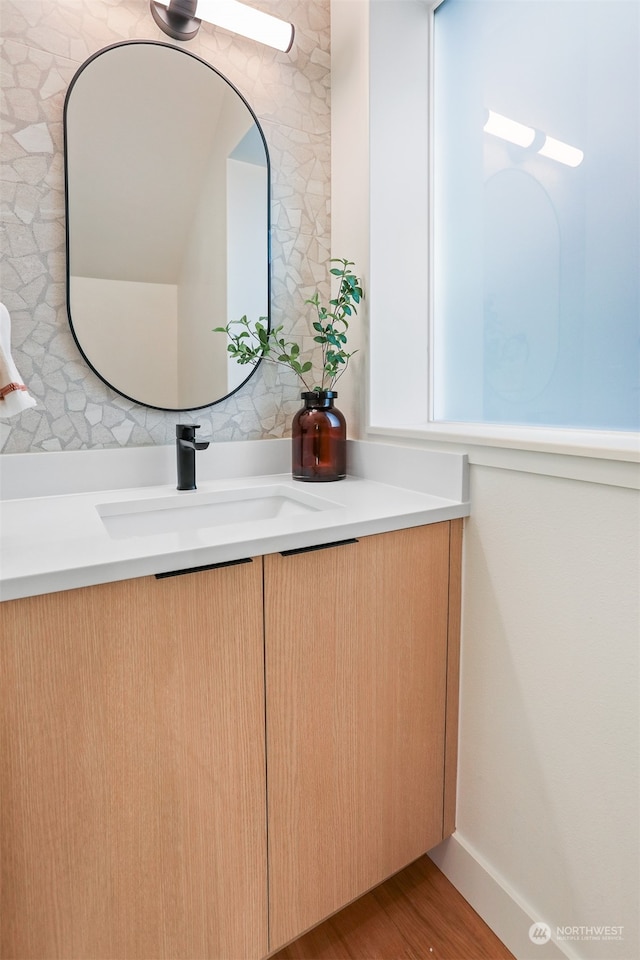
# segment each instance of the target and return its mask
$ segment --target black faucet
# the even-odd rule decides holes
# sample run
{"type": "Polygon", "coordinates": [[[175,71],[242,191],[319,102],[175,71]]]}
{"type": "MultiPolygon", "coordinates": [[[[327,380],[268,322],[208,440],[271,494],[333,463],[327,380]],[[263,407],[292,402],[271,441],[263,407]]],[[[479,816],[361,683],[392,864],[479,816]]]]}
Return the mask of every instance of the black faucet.
{"type": "Polygon", "coordinates": [[[209,442],[195,442],[195,430],[199,429],[199,425],[176,424],[177,477],[178,481],[177,490],[196,490],[195,473],[195,451],[205,449],[209,446],[209,442]]]}

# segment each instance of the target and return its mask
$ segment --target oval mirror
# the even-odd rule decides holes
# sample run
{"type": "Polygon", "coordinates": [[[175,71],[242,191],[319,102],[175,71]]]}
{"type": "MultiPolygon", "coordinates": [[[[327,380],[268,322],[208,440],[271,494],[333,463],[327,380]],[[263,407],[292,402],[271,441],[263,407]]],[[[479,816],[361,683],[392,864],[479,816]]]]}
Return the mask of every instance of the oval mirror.
{"type": "Polygon", "coordinates": [[[121,395],[149,407],[177,411],[207,407],[234,393],[255,371],[228,358],[226,337],[212,330],[246,314],[252,320],[269,316],[269,159],[264,135],[251,108],[231,83],[205,61],[172,45],[148,41],[131,41],[107,47],[88,59],[76,73],[66,96],[64,116],[67,235],[67,298],[70,327],[82,355],[100,378],[121,395]]]}

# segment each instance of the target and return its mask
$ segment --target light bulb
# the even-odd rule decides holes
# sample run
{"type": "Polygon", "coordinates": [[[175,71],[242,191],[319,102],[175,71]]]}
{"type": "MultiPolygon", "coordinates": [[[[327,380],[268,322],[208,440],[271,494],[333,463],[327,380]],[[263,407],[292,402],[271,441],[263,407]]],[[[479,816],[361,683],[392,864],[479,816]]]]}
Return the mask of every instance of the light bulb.
{"type": "Polygon", "coordinates": [[[488,111],[489,116],[483,128],[485,132],[522,147],[529,147],[533,143],[536,133],[535,129],[524,125],[516,121],[510,119],[491,110],[488,111]]]}
{"type": "Polygon", "coordinates": [[[579,149],[546,135],[543,145],[537,152],[541,155],[559,162],[574,168],[578,166],[582,161],[584,157],[584,153],[579,149]]]}

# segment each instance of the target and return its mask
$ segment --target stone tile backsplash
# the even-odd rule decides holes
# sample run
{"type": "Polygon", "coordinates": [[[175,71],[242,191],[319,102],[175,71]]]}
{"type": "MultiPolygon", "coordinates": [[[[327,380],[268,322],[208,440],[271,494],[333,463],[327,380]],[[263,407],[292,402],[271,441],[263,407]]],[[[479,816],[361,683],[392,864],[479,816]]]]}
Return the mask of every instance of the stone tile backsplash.
{"type": "MultiPolygon", "coordinates": [[[[249,383],[228,400],[187,415],[147,409],[119,396],[96,377],[80,356],[68,326],[65,284],[65,229],[63,147],[63,104],[69,82],[86,57],[110,44],[134,38],[171,42],[154,24],[146,0],[3,0],[0,49],[2,136],[0,151],[0,298],[12,314],[12,356],[38,406],[10,419],[0,419],[0,448],[4,453],[173,443],[178,418],[202,424],[201,435],[219,441],[280,437],[288,432],[291,417],[299,405],[299,390],[295,381],[264,362],[249,383]]],[[[283,54],[204,24],[186,49],[211,63],[241,91],[260,120],[270,150],[272,185],[272,319],[293,334],[306,334],[309,315],[303,301],[318,287],[326,296],[327,262],[330,255],[330,57],[329,0],[251,0],[254,5],[295,23],[296,37],[291,53],[283,54]]]]}

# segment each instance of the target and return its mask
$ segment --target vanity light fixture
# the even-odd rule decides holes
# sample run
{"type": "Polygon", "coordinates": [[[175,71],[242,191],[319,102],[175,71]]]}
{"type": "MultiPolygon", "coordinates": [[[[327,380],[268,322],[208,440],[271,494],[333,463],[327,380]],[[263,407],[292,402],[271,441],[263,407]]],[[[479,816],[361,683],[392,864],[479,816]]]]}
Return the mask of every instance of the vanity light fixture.
{"type": "Polygon", "coordinates": [[[150,0],[150,7],[154,20],[161,30],[176,40],[187,41],[196,36],[202,20],[227,30],[273,47],[287,53],[293,44],[294,28],[292,24],[265,13],[236,0],[150,0]]]}
{"type": "Polygon", "coordinates": [[[524,148],[531,148],[538,154],[573,168],[579,166],[584,157],[583,151],[538,131],[532,127],[527,126],[488,109],[486,121],[483,128],[485,132],[511,143],[524,148]]]}

